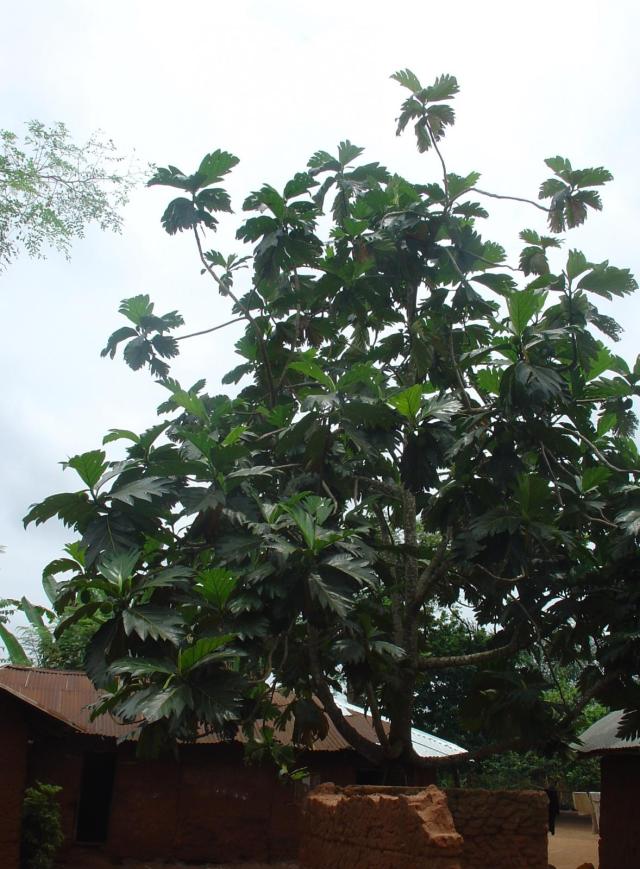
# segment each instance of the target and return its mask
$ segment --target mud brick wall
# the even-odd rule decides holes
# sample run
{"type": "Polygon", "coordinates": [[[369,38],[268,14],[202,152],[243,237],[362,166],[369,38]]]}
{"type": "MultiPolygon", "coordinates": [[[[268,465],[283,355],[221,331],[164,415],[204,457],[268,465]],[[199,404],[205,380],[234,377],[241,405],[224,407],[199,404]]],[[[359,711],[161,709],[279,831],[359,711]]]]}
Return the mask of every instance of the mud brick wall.
{"type": "Polygon", "coordinates": [[[359,867],[370,869],[406,869],[413,866],[422,869],[461,869],[462,839],[456,832],[443,792],[433,785],[416,793],[398,793],[402,789],[354,787],[341,788],[328,784],[319,787],[308,796],[303,815],[300,864],[303,869],[353,869],[359,867]]]}
{"type": "Polygon", "coordinates": [[[547,841],[548,799],[544,792],[530,791],[448,789],[446,793],[449,807],[457,830],[463,837],[464,842],[461,869],[547,869],[548,863],[547,841]]]}
{"type": "Polygon", "coordinates": [[[602,757],[601,766],[602,774],[599,854],[600,869],[617,869],[640,866],[640,755],[628,753],[615,753],[602,757]]]}
{"type": "Polygon", "coordinates": [[[65,839],[61,850],[62,854],[72,846],[75,839],[77,810],[80,791],[84,744],[86,742],[90,751],[94,746],[94,740],[86,739],[52,733],[47,721],[42,721],[38,715],[36,721],[31,721],[30,732],[31,743],[29,761],[28,784],[32,786],[37,780],[63,788],[58,796],[61,813],[61,824],[65,839]]]}
{"type": "Polygon", "coordinates": [[[209,862],[268,861],[296,856],[298,842],[298,808],[294,801],[294,789],[279,783],[272,768],[244,765],[241,746],[184,747],[180,753],[180,761],[169,758],[141,762],[136,759],[133,747],[123,746],[119,753],[112,804],[107,851],[113,858],[162,859],[171,858],[182,861],[209,862]]]}
{"type": "Polygon", "coordinates": [[[27,731],[22,709],[9,697],[0,697],[0,866],[4,869],[18,869],[19,865],[21,814],[23,797],[26,780],[27,748],[27,731]]]}

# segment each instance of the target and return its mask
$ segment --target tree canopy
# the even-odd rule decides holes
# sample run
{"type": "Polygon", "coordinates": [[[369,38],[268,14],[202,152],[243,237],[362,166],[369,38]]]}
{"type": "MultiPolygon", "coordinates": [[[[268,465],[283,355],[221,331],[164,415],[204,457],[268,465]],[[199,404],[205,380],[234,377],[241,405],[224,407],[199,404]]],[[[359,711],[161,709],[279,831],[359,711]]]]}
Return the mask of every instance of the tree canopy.
{"type": "Polygon", "coordinates": [[[31,257],[42,257],[45,247],[52,247],[68,256],[72,240],[83,237],[87,224],[96,223],[103,229],[119,231],[122,224],[120,209],[128,202],[128,194],[136,178],[136,173],[117,152],[112,141],[94,133],[83,145],[74,143],[66,126],[60,122],[48,126],[34,119],[26,125],[27,130],[22,140],[15,132],[0,129],[0,272],[24,251],[31,257]]]}
{"type": "Polygon", "coordinates": [[[122,354],[131,369],[147,368],[167,391],[158,423],[141,433],[112,429],[103,442],[123,449],[113,460],[103,448],[72,457],[66,464],[83,482],[77,492],[53,495],[30,509],[25,524],[61,518],[79,537],[44,573],[58,612],[73,610],[57,629],[99,615],[99,626],[89,645],[85,668],[106,696],[101,708],[141,724],[141,751],[209,729],[231,738],[240,728],[255,742],[269,740],[285,718],[293,717],[295,740],[307,745],[327,726],[318,703],[352,746],[371,762],[382,765],[421,763],[410,744],[416,692],[448,670],[474,667],[465,707],[465,724],[492,737],[482,751],[531,746],[550,751],[572,739],[579,712],[593,697],[626,710],[624,733],[640,730],[638,611],[640,496],[633,399],[639,393],[640,359],[631,366],[611,350],[621,327],[597,307],[601,299],[626,296],[638,288],[630,271],[563,246],[562,236],[602,208],[600,189],[612,176],[602,167],[578,169],[560,155],[546,160],[547,177],[533,200],[482,190],[479,172],[450,172],[441,146],[453,121],[457,79],[445,74],[425,88],[410,70],[392,76],[408,92],[398,117],[397,134],[412,126],[420,152],[432,152],[439,175],[416,183],[363,156],[363,149],[345,139],[334,152],[318,151],[280,190],[266,184],[246,197],[233,254],[209,248],[205,237],[232,208],[222,183],[239,159],[222,149],[209,152],[191,175],[172,165],[158,169],[148,184],[165,187],[173,196],[161,218],[168,234],[191,233],[203,276],[212,281],[246,328],[237,343],[238,363],[223,379],[231,393],[207,393],[204,379],[188,387],[171,378],[170,363],[180,350],[182,316],[175,310],[160,315],[146,294],[123,300],[120,310],[128,322],[110,337],[102,355],[122,354]],[[497,196],[530,213],[517,266],[507,262],[504,248],[480,235],[488,199],[497,196]],[[435,615],[461,603],[472,609],[483,643],[439,655],[432,640],[435,615]],[[347,685],[371,712],[379,744],[363,739],[336,705],[333,691],[347,685]],[[573,698],[553,694],[555,662],[587,661],[573,698]],[[284,706],[273,703],[276,689],[290,698],[284,706]]]}

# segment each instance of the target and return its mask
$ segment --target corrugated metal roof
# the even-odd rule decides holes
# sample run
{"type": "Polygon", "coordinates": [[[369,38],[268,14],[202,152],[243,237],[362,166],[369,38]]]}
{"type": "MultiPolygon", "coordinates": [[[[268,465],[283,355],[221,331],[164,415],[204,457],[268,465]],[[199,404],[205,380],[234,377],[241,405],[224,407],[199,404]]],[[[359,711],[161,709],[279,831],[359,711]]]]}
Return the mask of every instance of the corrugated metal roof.
{"type": "Polygon", "coordinates": [[[619,724],[623,714],[623,710],[619,710],[610,713],[593,724],[579,736],[580,744],[573,746],[581,755],[587,755],[640,749],[640,738],[626,740],[616,736],[619,724]]]}
{"type": "Polygon", "coordinates": [[[135,730],[135,726],[122,724],[110,715],[103,715],[91,722],[91,708],[101,697],[86,675],[82,672],[20,667],[11,665],[0,668],[0,688],[62,722],[79,732],[90,735],[114,738],[120,738],[135,730]]]}
{"type": "MultiPolygon", "coordinates": [[[[411,733],[413,746],[415,753],[422,757],[432,757],[453,756],[467,753],[464,748],[412,727],[411,733]]],[[[369,727],[373,727],[365,716],[364,710],[348,702],[343,695],[336,695],[336,702],[347,716],[364,717],[369,727]]],[[[383,727],[388,733],[389,727],[388,720],[383,717],[383,727]]]]}
{"type": "MultiPolygon", "coordinates": [[[[9,665],[0,668],[0,690],[4,690],[23,701],[84,734],[109,738],[124,738],[135,733],[135,725],[121,723],[111,715],[104,714],[91,721],[91,708],[101,696],[83,672],[20,667],[9,665]]],[[[412,730],[415,751],[422,757],[436,757],[466,753],[464,749],[421,731],[412,730]]],[[[338,696],[337,701],[350,724],[361,734],[373,742],[378,742],[371,720],[360,707],[355,707],[338,696]]],[[[314,743],[313,750],[333,752],[350,749],[350,745],[329,720],[327,736],[314,743]]],[[[283,730],[276,735],[280,741],[286,744],[292,742],[293,724],[290,720],[283,730]]],[[[209,734],[201,737],[198,741],[202,743],[217,743],[221,740],[215,735],[209,734]]],[[[285,704],[288,700],[281,695],[276,695],[275,702],[285,704]]],[[[383,725],[388,731],[388,724],[385,720],[383,725]]]]}

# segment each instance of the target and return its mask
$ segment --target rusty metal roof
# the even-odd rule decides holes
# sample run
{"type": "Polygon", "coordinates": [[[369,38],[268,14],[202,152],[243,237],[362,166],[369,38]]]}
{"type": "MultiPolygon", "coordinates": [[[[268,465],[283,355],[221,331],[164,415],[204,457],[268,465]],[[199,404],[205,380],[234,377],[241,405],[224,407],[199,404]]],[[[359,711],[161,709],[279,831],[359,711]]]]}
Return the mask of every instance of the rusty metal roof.
{"type": "Polygon", "coordinates": [[[0,688],[50,716],[66,724],[74,730],[85,734],[113,738],[119,738],[133,732],[134,726],[121,724],[111,716],[104,715],[91,722],[91,706],[99,700],[100,696],[84,672],[21,667],[10,665],[0,668],[0,688]]]}
{"type": "MultiPolygon", "coordinates": [[[[108,713],[91,720],[91,707],[100,699],[100,695],[84,672],[21,667],[9,665],[0,668],[0,689],[67,725],[75,731],[87,735],[111,738],[135,738],[136,725],[122,723],[108,713]]],[[[345,703],[340,703],[343,713],[354,728],[362,735],[374,743],[378,742],[371,720],[362,710],[345,703]]],[[[463,749],[420,732],[421,737],[420,752],[422,756],[439,756],[443,754],[465,753],[463,749]],[[424,741],[427,737],[440,745],[427,752],[424,747],[424,741]],[[458,751],[442,751],[443,744],[458,751]]],[[[315,742],[312,748],[316,751],[333,752],[352,749],[350,744],[341,736],[332,723],[328,720],[328,731],[324,738],[315,742]]],[[[280,742],[290,745],[293,735],[293,725],[290,720],[283,730],[278,731],[277,737],[280,742]]],[[[198,743],[217,743],[221,741],[216,735],[208,734],[199,738],[198,743]]],[[[283,705],[288,701],[283,695],[276,695],[275,702],[283,705]]],[[[385,721],[383,725],[387,731],[389,724],[385,721]]]]}

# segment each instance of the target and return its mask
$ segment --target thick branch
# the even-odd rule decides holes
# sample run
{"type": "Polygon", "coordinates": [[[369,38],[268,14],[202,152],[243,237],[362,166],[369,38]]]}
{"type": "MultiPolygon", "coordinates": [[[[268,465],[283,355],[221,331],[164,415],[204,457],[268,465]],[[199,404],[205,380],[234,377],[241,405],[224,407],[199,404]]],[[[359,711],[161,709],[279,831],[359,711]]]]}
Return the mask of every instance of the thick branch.
{"type": "Polygon", "coordinates": [[[441,568],[445,560],[449,541],[448,534],[440,542],[430,562],[421,573],[418,579],[413,606],[415,611],[419,610],[427,598],[431,590],[441,578],[441,568]]]}
{"type": "Polygon", "coordinates": [[[393,498],[402,499],[404,488],[398,484],[384,482],[372,479],[368,477],[359,476],[355,478],[364,486],[389,496],[393,498]]]}
{"type": "Polygon", "coordinates": [[[314,682],[316,693],[322,704],[325,712],[341,736],[361,755],[375,765],[380,764],[384,758],[382,747],[374,744],[364,737],[349,723],[339,707],[336,703],[328,683],[322,672],[318,659],[317,652],[318,639],[316,630],[309,624],[309,654],[311,674],[314,682]]]}
{"type": "Polygon", "coordinates": [[[377,699],[371,683],[367,683],[366,690],[367,694],[367,698],[371,712],[373,726],[380,744],[384,749],[388,749],[389,743],[386,731],[384,729],[377,699]]]}
{"type": "Polygon", "coordinates": [[[488,650],[464,655],[433,657],[421,657],[418,662],[417,666],[420,671],[436,669],[454,668],[482,664],[502,659],[508,657],[514,653],[521,647],[515,636],[508,645],[488,650]]]}
{"type": "Polygon", "coordinates": [[[415,601],[418,581],[418,567],[417,558],[411,553],[417,550],[416,505],[415,495],[405,488],[402,494],[403,527],[404,541],[407,547],[405,558],[405,578],[406,598],[408,602],[415,601]]]}
{"type": "MultiPolygon", "coordinates": [[[[394,643],[397,645],[402,646],[404,640],[402,623],[403,605],[401,596],[397,590],[391,592],[391,607],[394,643]]],[[[394,548],[394,540],[380,504],[374,501],[371,506],[377,518],[382,538],[388,548],[394,548]]],[[[393,573],[394,583],[397,582],[397,563],[392,555],[390,559],[387,555],[384,560],[390,562],[390,569],[393,573]]]]}
{"type": "Polygon", "coordinates": [[[592,685],[588,690],[583,693],[578,701],[569,714],[565,717],[565,721],[569,723],[575,721],[589,703],[596,698],[602,690],[617,679],[622,675],[620,671],[614,671],[604,676],[592,685]]]}

